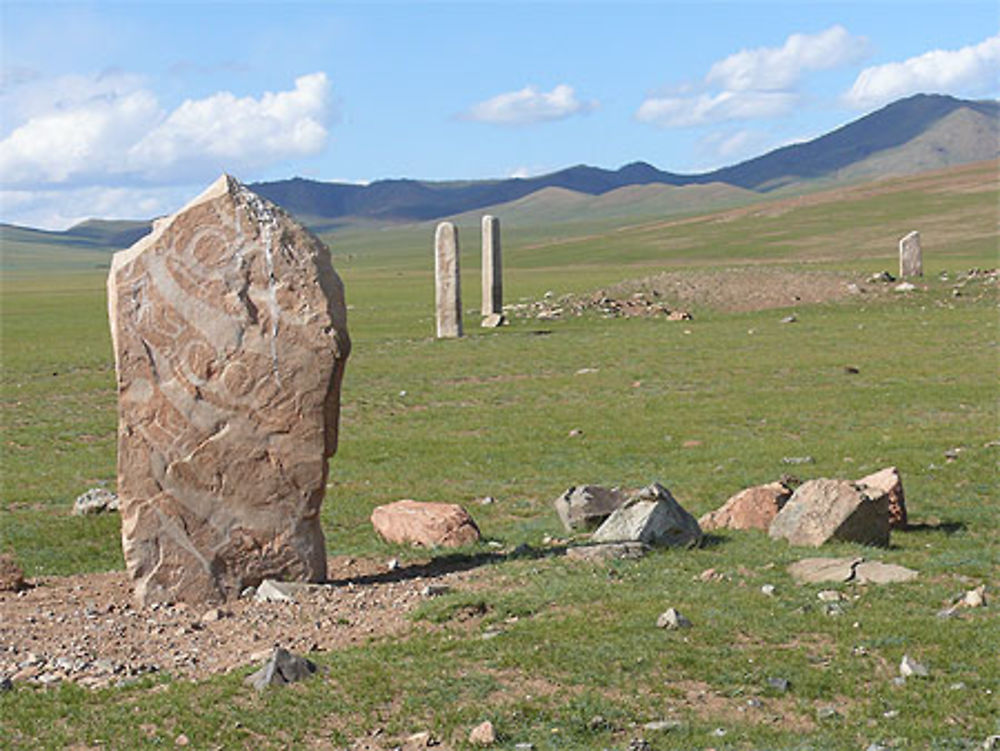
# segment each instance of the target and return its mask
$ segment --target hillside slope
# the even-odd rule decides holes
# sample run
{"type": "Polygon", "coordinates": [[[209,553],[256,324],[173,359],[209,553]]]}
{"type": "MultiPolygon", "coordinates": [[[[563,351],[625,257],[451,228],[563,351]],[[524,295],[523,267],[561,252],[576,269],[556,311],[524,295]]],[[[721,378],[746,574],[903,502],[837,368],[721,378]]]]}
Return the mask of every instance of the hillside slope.
{"type": "Polygon", "coordinates": [[[698,175],[682,175],[663,171],[641,161],[613,170],[579,165],[541,176],[524,179],[448,182],[408,180],[384,180],[365,185],[323,183],[300,178],[252,185],[253,189],[314,225],[329,228],[348,218],[385,222],[407,222],[437,219],[483,208],[504,205],[547,188],[562,188],[595,197],[631,185],[685,186],[694,184],[723,183],[759,193],[792,186],[807,190],[811,183],[826,184],[909,174],[925,170],[995,158],[1000,152],[1000,103],[967,101],[941,95],[917,95],[898,101],[811,141],[783,147],[733,166],[698,175]]]}

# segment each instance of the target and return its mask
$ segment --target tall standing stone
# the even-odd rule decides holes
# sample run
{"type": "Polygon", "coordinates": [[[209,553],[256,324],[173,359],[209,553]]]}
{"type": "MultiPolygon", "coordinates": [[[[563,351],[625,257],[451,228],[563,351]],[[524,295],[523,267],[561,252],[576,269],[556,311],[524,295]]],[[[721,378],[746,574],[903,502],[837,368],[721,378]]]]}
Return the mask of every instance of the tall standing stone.
{"type": "Polygon", "coordinates": [[[923,276],[922,259],[922,251],[919,231],[912,231],[899,240],[899,263],[900,277],[923,276]]]}
{"type": "Polygon", "coordinates": [[[342,285],[323,243],[279,209],[225,174],[178,213],[157,222],[151,234],[114,256],[108,280],[109,315],[115,355],[119,401],[118,486],[125,560],[139,601],[219,602],[266,578],[317,581],[326,579],[326,545],[319,521],[330,458],[337,448],[340,386],[350,346],[342,285]]]}
{"type": "Polygon", "coordinates": [[[437,227],[435,237],[435,265],[436,333],[438,338],[456,338],[462,336],[462,320],[458,230],[452,222],[441,222],[437,227]]]}
{"type": "Polygon", "coordinates": [[[483,317],[502,313],[502,276],[500,223],[498,218],[491,215],[485,215],[482,219],[482,299],[481,312],[483,317]]]}

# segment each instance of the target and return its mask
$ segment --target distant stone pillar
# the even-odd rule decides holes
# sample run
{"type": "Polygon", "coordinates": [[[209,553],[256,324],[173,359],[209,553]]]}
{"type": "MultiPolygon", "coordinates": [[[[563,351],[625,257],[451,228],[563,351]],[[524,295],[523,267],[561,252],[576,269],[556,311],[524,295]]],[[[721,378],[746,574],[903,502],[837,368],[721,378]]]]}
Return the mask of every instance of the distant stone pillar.
{"type": "Polygon", "coordinates": [[[462,309],[461,302],[458,230],[452,222],[442,222],[437,227],[435,237],[435,272],[436,334],[438,338],[456,338],[462,336],[462,309]]]}
{"type": "Polygon", "coordinates": [[[498,218],[491,215],[485,215],[482,219],[482,299],[481,312],[483,317],[502,313],[502,272],[500,223],[498,218]]]}
{"type": "Polygon", "coordinates": [[[899,265],[900,277],[923,276],[922,259],[922,251],[919,231],[912,231],[899,241],[899,265]]]}

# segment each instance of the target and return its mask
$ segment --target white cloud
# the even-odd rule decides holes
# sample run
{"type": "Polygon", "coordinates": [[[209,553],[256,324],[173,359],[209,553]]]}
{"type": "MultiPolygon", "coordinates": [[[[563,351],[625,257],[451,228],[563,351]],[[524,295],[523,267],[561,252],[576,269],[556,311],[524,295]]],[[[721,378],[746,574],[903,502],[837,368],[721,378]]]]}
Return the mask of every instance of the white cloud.
{"type": "Polygon", "coordinates": [[[5,222],[53,230],[62,230],[89,218],[147,219],[171,213],[178,209],[204,186],[188,186],[155,188],[107,187],[91,187],[50,190],[0,190],[0,208],[5,222]]]}
{"type": "Polygon", "coordinates": [[[863,69],[844,98],[849,105],[861,109],[876,106],[915,93],[970,93],[995,92],[1000,78],[1000,33],[979,43],[954,50],[934,50],[901,62],[893,62],[863,69]]]}
{"type": "Polygon", "coordinates": [[[599,105],[596,101],[585,102],[578,99],[573,88],[565,84],[556,85],[550,92],[540,91],[533,86],[528,86],[518,91],[503,93],[473,106],[461,116],[465,119],[492,124],[509,125],[522,125],[559,120],[578,114],[583,114],[593,110],[599,105]]]}
{"type": "Polygon", "coordinates": [[[297,78],[294,90],[241,98],[224,91],[202,99],[186,101],[169,113],[137,77],[119,73],[95,77],[68,76],[4,95],[2,103],[25,120],[0,142],[0,183],[6,188],[74,187],[91,185],[168,184],[185,178],[196,182],[213,177],[222,170],[238,172],[288,158],[318,153],[326,145],[331,90],[325,73],[319,72],[297,78]]]}
{"type": "Polygon", "coordinates": [[[763,91],[786,90],[796,85],[807,72],[826,70],[859,61],[867,53],[868,45],[866,38],[852,35],[842,26],[836,25],[815,34],[791,34],[781,47],[764,47],[741,51],[713,64],[705,78],[707,84],[716,84],[729,91],[763,91]]]}
{"type": "Polygon", "coordinates": [[[259,100],[251,97],[239,98],[228,92],[221,92],[203,99],[185,101],[155,128],[129,149],[127,159],[131,167],[152,177],[166,164],[187,174],[194,172],[206,161],[231,170],[256,167],[290,157],[316,154],[324,148],[327,138],[325,122],[329,105],[329,83],[325,74],[320,72],[298,78],[292,91],[264,94],[259,100]]]}
{"type": "Polygon", "coordinates": [[[636,113],[637,120],[663,127],[690,127],[724,122],[762,119],[782,116],[791,112],[802,100],[796,88],[808,73],[843,66],[857,61],[866,54],[868,43],[863,37],[852,35],[843,26],[836,25],[815,34],[791,34],[780,47],[765,47],[740,51],[713,64],[698,87],[687,87],[679,93],[651,96],[642,102],[636,113]]]}
{"type": "Polygon", "coordinates": [[[789,92],[761,91],[724,91],[717,94],[702,94],[690,97],[671,97],[649,98],[642,103],[636,114],[637,120],[664,127],[688,127],[735,120],[750,120],[785,115],[793,109],[798,99],[797,95],[789,92]]]}

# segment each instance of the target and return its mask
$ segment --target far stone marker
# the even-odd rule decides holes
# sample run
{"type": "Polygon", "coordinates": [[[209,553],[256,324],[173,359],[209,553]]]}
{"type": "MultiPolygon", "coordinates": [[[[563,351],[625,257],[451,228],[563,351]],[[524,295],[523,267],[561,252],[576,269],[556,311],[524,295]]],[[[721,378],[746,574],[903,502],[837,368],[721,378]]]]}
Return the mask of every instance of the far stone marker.
{"type": "Polygon", "coordinates": [[[500,223],[498,218],[491,215],[485,215],[482,219],[482,299],[481,312],[483,317],[502,313],[502,275],[500,223]]]}
{"type": "Polygon", "coordinates": [[[912,231],[899,240],[899,263],[900,277],[923,276],[922,259],[922,251],[919,231],[912,231]]]}
{"type": "Polygon", "coordinates": [[[458,230],[452,222],[441,222],[437,227],[435,237],[435,277],[436,333],[438,338],[456,338],[462,336],[462,314],[461,301],[458,230]]]}
{"type": "Polygon", "coordinates": [[[326,491],[329,459],[337,448],[340,386],[350,347],[342,285],[324,244],[280,209],[225,174],[179,212],[156,223],[151,233],[114,257],[108,279],[108,303],[118,387],[118,487],[125,563],[141,603],[185,601],[199,604],[224,601],[269,578],[287,581],[323,581],[327,575],[326,550],[318,513],[326,491]]]}

